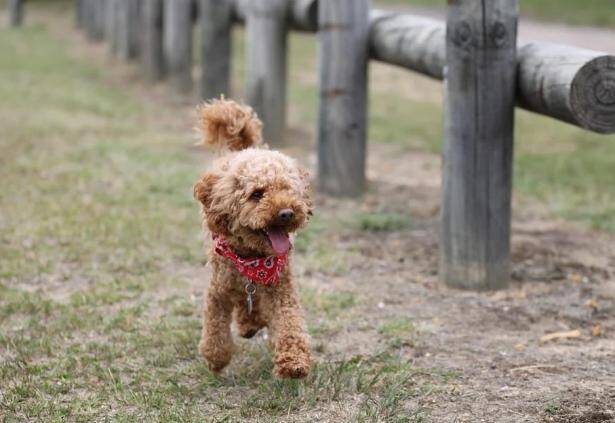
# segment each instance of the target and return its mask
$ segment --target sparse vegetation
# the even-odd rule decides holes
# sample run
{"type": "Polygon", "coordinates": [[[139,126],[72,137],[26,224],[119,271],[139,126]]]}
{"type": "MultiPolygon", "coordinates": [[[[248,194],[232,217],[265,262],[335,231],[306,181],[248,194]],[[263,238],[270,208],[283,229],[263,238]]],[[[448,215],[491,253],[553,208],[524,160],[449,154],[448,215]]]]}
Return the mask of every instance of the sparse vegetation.
{"type": "Polygon", "coordinates": [[[375,231],[391,231],[407,229],[410,227],[410,218],[411,217],[395,213],[380,212],[378,213],[357,213],[354,217],[356,224],[360,230],[375,231]]]}

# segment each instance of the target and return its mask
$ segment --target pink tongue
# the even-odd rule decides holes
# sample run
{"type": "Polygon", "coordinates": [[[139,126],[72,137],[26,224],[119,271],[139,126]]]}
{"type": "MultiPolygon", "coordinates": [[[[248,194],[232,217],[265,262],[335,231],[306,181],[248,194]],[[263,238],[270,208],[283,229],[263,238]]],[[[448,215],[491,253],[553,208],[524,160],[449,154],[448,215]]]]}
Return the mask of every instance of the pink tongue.
{"type": "Polygon", "coordinates": [[[279,229],[268,229],[266,232],[274,250],[278,254],[285,254],[290,249],[291,245],[288,233],[285,232],[279,229]]]}

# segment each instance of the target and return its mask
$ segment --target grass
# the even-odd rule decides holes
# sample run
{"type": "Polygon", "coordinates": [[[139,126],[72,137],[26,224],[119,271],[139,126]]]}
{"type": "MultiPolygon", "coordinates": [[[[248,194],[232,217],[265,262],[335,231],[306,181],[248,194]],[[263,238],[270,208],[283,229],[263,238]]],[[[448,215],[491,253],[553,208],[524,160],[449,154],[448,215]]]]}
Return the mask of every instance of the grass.
{"type": "MultiPolygon", "coordinates": [[[[615,27],[615,11],[611,0],[589,0],[582,2],[575,0],[519,0],[520,8],[522,14],[536,18],[553,21],[581,25],[608,26],[615,27]]],[[[375,4],[384,5],[391,4],[395,5],[406,4],[411,5],[444,7],[446,3],[442,0],[378,0],[375,4]]]]}
{"type": "Polygon", "coordinates": [[[416,333],[416,329],[411,319],[404,317],[394,317],[379,326],[378,331],[387,341],[388,345],[392,348],[398,348],[406,346],[414,346],[414,342],[413,338],[416,333]]]}
{"type": "Polygon", "coordinates": [[[393,231],[407,229],[411,226],[410,217],[408,216],[397,213],[383,212],[374,212],[370,213],[364,212],[358,212],[353,217],[355,224],[359,230],[372,231],[376,232],[393,231]]]}

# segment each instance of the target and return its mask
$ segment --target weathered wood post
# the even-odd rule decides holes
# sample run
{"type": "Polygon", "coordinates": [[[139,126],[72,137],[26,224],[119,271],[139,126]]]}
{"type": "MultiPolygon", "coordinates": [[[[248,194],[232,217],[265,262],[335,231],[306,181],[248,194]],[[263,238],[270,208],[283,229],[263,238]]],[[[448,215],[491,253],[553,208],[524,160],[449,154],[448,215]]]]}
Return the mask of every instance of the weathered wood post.
{"type": "Polygon", "coordinates": [[[83,28],[84,24],[84,8],[85,0],[76,0],[74,1],[75,9],[75,19],[76,27],[79,28],[83,28]]]}
{"type": "Polygon", "coordinates": [[[140,4],[139,0],[117,0],[117,14],[116,21],[117,43],[117,51],[120,58],[127,60],[137,57],[139,52],[139,35],[140,21],[139,17],[140,9],[140,4]]]}
{"type": "Polygon", "coordinates": [[[327,0],[319,4],[320,72],[320,98],[318,132],[318,186],[325,192],[333,195],[354,196],[362,194],[365,188],[367,96],[367,70],[369,25],[368,16],[370,5],[369,0],[327,0]]]}
{"type": "Polygon", "coordinates": [[[118,53],[119,38],[117,29],[119,28],[119,2],[123,0],[107,0],[107,4],[105,16],[105,38],[108,44],[109,51],[111,55],[117,55],[118,53]]]}
{"type": "Polygon", "coordinates": [[[199,0],[199,13],[200,19],[202,59],[201,67],[200,94],[203,99],[218,97],[222,94],[230,96],[231,51],[232,45],[231,41],[232,19],[232,2],[228,0],[199,0]]]}
{"type": "Polygon", "coordinates": [[[86,0],[83,6],[84,20],[84,28],[88,38],[93,41],[101,41],[103,37],[104,6],[103,0],[86,0]]]}
{"type": "Polygon", "coordinates": [[[284,141],[284,134],[286,127],[287,66],[288,10],[289,2],[285,0],[251,0],[247,7],[246,32],[246,70],[247,74],[246,83],[246,97],[248,102],[255,110],[264,124],[264,137],[267,142],[273,145],[281,145],[284,141]]]}
{"type": "Polygon", "coordinates": [[[193,46],[192,23],[192,0],[164,0],[163,24],[164,50],[165,64],[171,83],[181,92],[188,93],[192,88],[192,60],[193,56],[192,51],[193,46]]]}
{"type": "Polygon", "coordinates": [[[94,25],[94,19],[95,15],[94,10],[94,0],[84,0],[83,9],[83,24],[84,32],[88,39],[93,39],[94,25]]]}
{"type": "Polygon", "coordinates": [[[518,0],[449,0],[446,43],[447,69],[445,73],[445,141],[443,156],[443,178],[440,277],[448,286],[476,290],[500,289],[508,285],[510,274],[511,189],[513,146],[513,124],[515,101],[516,43],[518,8],[518,0]]]}
{"type": "Polygon", "coordinates": [[[8,10],[8,16],[9,26],[16,27],[21,25],[23,21],[23,6],[24,0],[8,0],[7,4],[8,10]]]}
{"type": "Polygon", "coordinates": [[[93,6],[93,15],[94,13],[93,21],[93,39],[97,41],[101,41],[104,39],[105,31],[105,20],[106,14],[107,0],[95,0],[93,6]]]}
{"type": "Polygon", "coordinates": [[[164,75],[163,36],[163,0],[143,0],[141,14],[141,25],[143,33],[141,39],[141,61],[144,72],[147,78],[151,81],[156,81],[162,79],[164,75]]]}

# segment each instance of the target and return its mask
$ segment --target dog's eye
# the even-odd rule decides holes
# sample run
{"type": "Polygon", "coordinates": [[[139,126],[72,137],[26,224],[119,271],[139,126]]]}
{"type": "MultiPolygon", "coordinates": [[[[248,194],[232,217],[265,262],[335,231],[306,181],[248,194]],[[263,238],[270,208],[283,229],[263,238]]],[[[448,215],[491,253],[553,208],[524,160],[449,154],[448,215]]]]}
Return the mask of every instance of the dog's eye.
{"type": "Polygon", "coordinates": [[[250,200],[258,201],[263,198],[264,194],[264,190],[262,189],[258,189],[254,191],[253,191],[251,195],[250,196],[250,200]]]}

